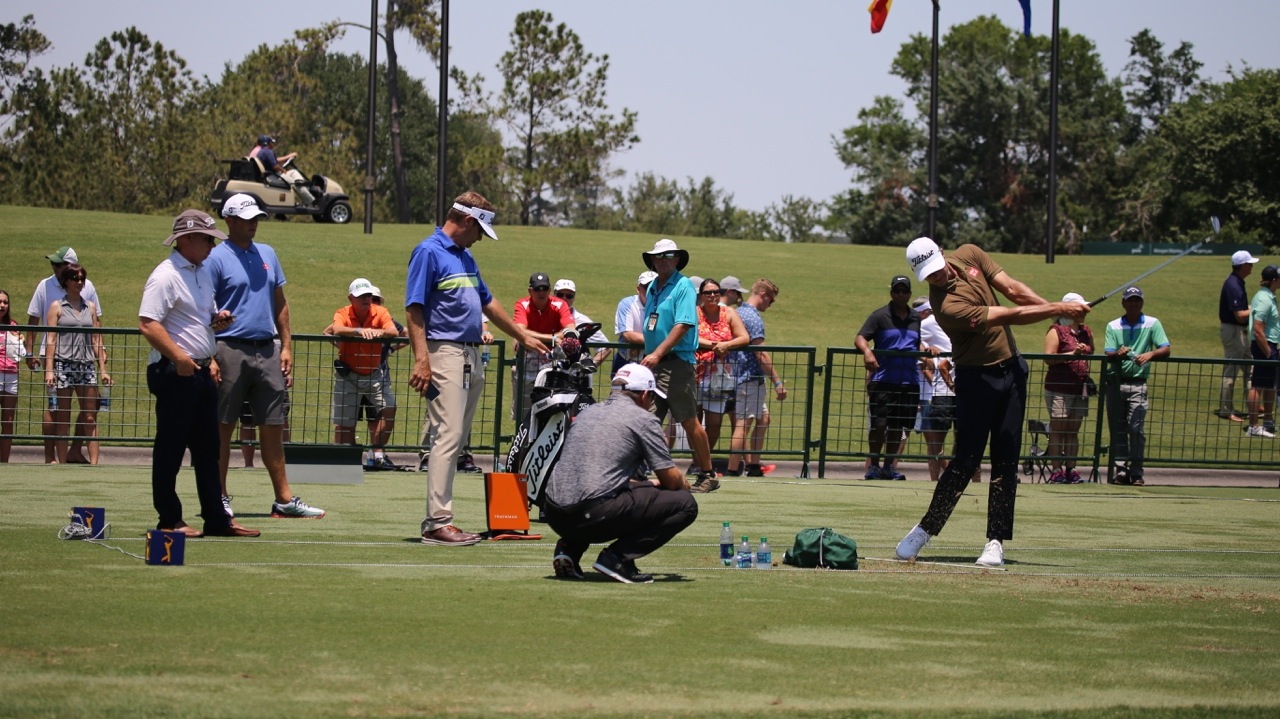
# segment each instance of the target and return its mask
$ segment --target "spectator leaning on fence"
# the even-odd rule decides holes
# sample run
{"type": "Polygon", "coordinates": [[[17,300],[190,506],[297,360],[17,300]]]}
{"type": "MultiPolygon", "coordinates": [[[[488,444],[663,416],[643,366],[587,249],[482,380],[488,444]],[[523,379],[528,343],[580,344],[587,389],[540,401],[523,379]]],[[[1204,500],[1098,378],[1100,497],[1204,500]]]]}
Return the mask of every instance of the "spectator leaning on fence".
{"type": "MultiPolygon", "coordinates": [[[[787,390],[769,352],[761,350],[739,350],[734,357],[737,386],[734,399],[733,430],[730,451],[730,474],[758,477],[767,474],[766,467],[762,465],[760,455],[771,420],[769,409],[765,401],[767,385],[771,385],[779,403],[787,398],[787,390]]],[[[761,315],[774,305],[780,291],[777,285],[765,278],[759,278],[752,286],[750,296],[737,309],[749,339],[749,346],[765,345],[766,337],[765,326],[761,315]]]]}
{"type": "MultiPolygon", "coordinates": [[[[395,412],[395,400],[380,369],[384,343],[369,340],[388,340],[397,337],[398,331],[387,310],[372,303],[373,285],[365,278],[357,278],[349,284],[347,306],[338,309],[333,316],[332,331],[337,337],[358,338],[366,341],[338,341],[339,358],[334,362],[335,373],[332,395],[332,421],[335,427],[334,443],[355,445],[355,427],[360,418],[362,400],[366,399],[380,416],[386,411],[395,412]]],[[[380,431],[369,438],[372,453],[372,469],[396,469],[384,452],[388,436],[380,431]]]]}
{"type": "Polygon", "coordinates": [[[614,357],[612,374],[616,374],[623,365],[633,362],[639,362],[643,356],[643,311],[648,286],[658,276],[654,271],[646,270],[638,276],[635,294],[624,297],[618,302],[615,313],[615,336],[618,341],[630,344],[632,347],[619,350],[614,357]]]}
{"type": "MultiPolygon", "coordinates": [[[[573,280],[563,278],[557,280],[553,288],[553,296],[569,305],[575,326],[595,323],[590,317],[579,311],[575,305],[577,294],[577,287],[573,280]]],[[[597,329],[590,337],[581,338],[582,343],[602,344],[610,342],[608,338],[601,329],[597,329]]],[[[599,347],[593,356],[593,361],[597,366],[607,358],[611,352],[610,347],[599,347]]]]}
{"type": "Polygon", "coordinates": [[[1169,357],[1171,353],[1170,343],[1159,320],[1144,313],[1143,291],[1135,285],[1124,290],[1122,303],[1126,314],[1108,323],[1105,334],[1105,350],[1108,360],[1106,371],[1111,375],[1105,383],[1107,390],[1106,400],[1111,439],[1111,464],[1110,483],[1142,485],[1145,450],[1145,418],[1149,408],[1147,381],[1150,374],[1152,361],[1169,357]]]}
{"type": "MultiPolygon", "coordinates": [[[[26,325],[33,326],[43,324],[51,303],[62,299],[66,293],[58,279],[58,272],[68,264],[79,264],[79,258],[74,249],[66,245],[46,257],[54,272],[35,287],[28,308],[26,325]]],[[[28,351],[27,365],[30,370],[40,369],[45,352],[44,338],[38,346],[35,342],[35,330],[29,330],[24,341],[28,351]]],[[[86,436],[83,413],[78,417],[74,438],[68,452],[69,456],[78,461],[84,461],[82,445],[86,436]]],[[[95,305],[98,318],[101,322],[102,306],[92,281],[87,279],[81,295],[95,305]]],[[[54,435],[52,411],[46,404],[43,416],[42,434],[49,436],[54,435]]],[[[54,441],[47,438],[44,442],[46,464],[55,461],[54,441]]]]}
{"type": "MultiPolygon", "coordinates": [[[[1280,270],[1274,265],[1269,265],[1261,271],[1261,287],[1252,299],[1250,307],[1251,323],[1251,336],[1250,351],[1253,359],[1272,361],[1277,360],[1277,344],[1280,340],[1280,312],[1277,308],[1276,288],[1280,278],[1280,270]]],[[[1248,396],[1249,414],[1247,432],[1250,437],[1261,438],[1275,438],[1273,409],[1275,404],[1277,372],[1275,365],[1253,365],[1248,396]],[[1263,421],[1259,425],[1259,416],[1263,421]]]]}
{"type": "MultiPolygon", "coordinates": [[[[1089,362],[1080,357],[1094,354],[1095,344],[1091,328],[1066,316],[1055,321],[1046,334],[1044,351],[1048,367],[1044,381],[1045,399],[1050,417],[1047,454],[1051,463],[1052,470],[1048,483],[1061,484],[1080,484],[1084,480],[1075,469],[1079,452],[1079,433],[1082,422],[1088,415],[1091,386],[1096,394],[1096,386],[1091,379],[1089,362]]],[[[1084,297],[1073,291],[1063,296],[1063,302],[1085,302],[1084,297]]]]}
{"type": "Polygon", "coordinates": [[[914,424],[919,396],[916,358],[911,356],[878,356],[871,350],[906,352],[921,352],[920,317],[910,308],[911,280],[906,276],[898,275],[891,280],[889,303],[871,313],[855,337],[855,346],[862,352],[869,379],[867,386],[868,410],[871,422],[868,431],[868,463],[865,478],[902,480],[906,477],[895,470],[897,456],[901,454],[906,436],[914,424]]]}
{"type": "Polygon", "coordinates": [[[946,256],[932,239],[921,237],[907,247],[906,261],[918,279],[930,284],[930,302],[942,328],[953,341],[957,403],[956,452],[939,479],[929,507],[921,521],[896,547],[896,557],[913,561],[928,541],[942,530],[981,461],[990,436],[991,473],[986,534],[988,541],[976,563],[985,566],[1003,566],[1003,542],[1013,537],[1015,503],[1026,399],[1028,367],[1015,345],[1010,326],[1030,324],[1061,315],[1080,321],[1091,309],[1084,303],[1045,302],[1028,286],[1011,277],[979,247],[966,243],[946,256]],[[1010,308],[998,304],[997,291],[1016,305],[1010,308]]]}
{"type": "MultiPolygon", "coordinates": [[[[720,304],[721,288],[716,280],[707,277],[699,286],[698,319],[698,349],[696,353],[699,407],[707,437],[709,450],[714,451],[721,433],[723,417],[735,395],[737,385],[731,353],[747,345],[750,338],[736,310],[720,304]]],[[[705,492],[715,488],[709,482],[693,487],[694,492],[705,492]]]]}
{"type": "MultiPolygon", "coordinates": [[[[529,277],[529,295],[515,302],[512,317],[516,325],[523,327],[533,336],[548,346],[552,345],[563,330],[574,327],[572,311],[568,303],[551,297],[551,281],[546,273],[536,272],[529,277]]],[[[538,371],[549,359],[533,353],[517,353],[521,361],[512,367],[512,397],[511,418],[517,422],[521,421],[525,412],[530,408],[532,391],[538,371]],[[522,388],[520,393],[514,391],[516,387],[522,388]]]]}
{"type": "Polygon", "coordinates": [[[154,438],[151,476],[154,507],[158,514],[157,528],[195,536],[257,537],[261,532],[238,525],[222,506],[218,464],[219,442],[217,410],[218,403],[215,329],[224,329],[232,320],[230,312],[216,309],[212,280],[204,263],[218,239],[227,239],[210,216],[198,210],[186,210],[173,221],[173,233],[162,242],[174,250],[156,267],[145,282],[139,313],[139,331],[152,348],[146,373],[148,391],[155,396],[156,434],[154,438]],[[190,451],[204,528],[202,533],[185,523],[182,505],[175,487],[186,452],[190,451]]]}
{"type": "Polygon", "coordinates": [[[6,290],[0,289],[0,463],[8,463],[10,455],[16,410],[18,387],[19,363],[26,355],[26,349],[20,331],[9,329],[18,325],[11,319],[11,297],[6,290]]]}
{"type": "Polygon", "coordinates": [[[1260,260],[1243,249],[1234,253],[1231,258],[1232,270],[1223,283],[1219,300],[1220,337],[1226,360],[1235,360],[1224,365],[1221,382],[1219,406],[1215,411],[1215,416],[1237,422],[1244,421],[1234,406],[1235,384],[1237,375],[1247,376],[1249,366],[1247,362],[1250,356],[1250,307],[1245,280],[1251,274],[1253,265],[1260,260]]]}

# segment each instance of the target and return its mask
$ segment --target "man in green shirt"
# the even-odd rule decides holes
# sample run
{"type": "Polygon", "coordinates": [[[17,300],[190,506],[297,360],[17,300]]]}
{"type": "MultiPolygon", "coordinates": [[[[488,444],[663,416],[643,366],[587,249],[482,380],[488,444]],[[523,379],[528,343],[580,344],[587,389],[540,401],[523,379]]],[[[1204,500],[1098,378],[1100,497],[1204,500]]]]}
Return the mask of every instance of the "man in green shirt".
{"type": "Polygon", "coordinates": [[[1144,300],[1142,290],[1136,286],[1129,286],[1123,294],[1124,315],[1108,323],[1105,333],[1105,353],[1109,361],[1106,368],[1108,376],[1106,402],[1111,435],[1111,471],[1108,483],[1142,485],[1145,444],[1144,426],[1148,407],[1147,383],[1151,361],[1166,358],[1171,354],[1170,344],[1159,319],[1143,314],[1144,300]]]}
{"type": "MultiPolygon", "coordinates": [[[[1251,300],[1250,311],[1251,356],[1257,360],[1275,360],[1280,336],[1280,310],[1277,306],[1275,289],[1280,277],[1280,269],[1275,265],[1268,265],[1261,273],[1261,287],[1251,300]]],[[[1253,365],[1248,396],[1249,423],[1246,431],[1249,436],[1255,438],[1274,438],[1273,409],[1276,397],[1276,365],[1253,365]],[[1260,413],[1263,421],[1259,424],[1260,413]]]]}

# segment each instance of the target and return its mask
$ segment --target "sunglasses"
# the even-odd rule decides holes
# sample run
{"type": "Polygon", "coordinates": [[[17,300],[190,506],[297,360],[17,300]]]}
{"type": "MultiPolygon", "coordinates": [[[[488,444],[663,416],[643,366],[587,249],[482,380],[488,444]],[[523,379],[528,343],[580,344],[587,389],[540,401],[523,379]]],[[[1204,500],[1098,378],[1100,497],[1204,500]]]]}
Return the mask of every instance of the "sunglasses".
{"type": "Polygon", "coordinates": [[[720,290],[707,290],[700,293],[703,297],[711,297],[720,296],[723,292],[720,290]]]}
{"type": "Polygon", "coordinates": [[[675,259],[679,257],[679,254],[675,252],[666,252],[655,255],[656,258],[667,259],[675,259]]]}
{"type": "Polygon", "coordinates": [[[911,291],[910,288],[896,287],[891,289],[891,293],[896,294],[910,294],[911,291]]]}
{"type": "Polygon", "coordinates": [[[550,286],[541,286],[539,287],[531,287],[532,291],[539,292],[546,292],[550,290],[550,286]]]}
{"type": "Polygon", "coordinates": [[[570,300],[574,299],[576,295],[574,293],[564,292],[559,292],[554,295],[558,298],[563,299],[570,300]]]}
{"type": "Polygon", "coordinates": [[[77,275],[69,278],[69,281],[83,282],[87,280],[85,275],[77,275]]]}

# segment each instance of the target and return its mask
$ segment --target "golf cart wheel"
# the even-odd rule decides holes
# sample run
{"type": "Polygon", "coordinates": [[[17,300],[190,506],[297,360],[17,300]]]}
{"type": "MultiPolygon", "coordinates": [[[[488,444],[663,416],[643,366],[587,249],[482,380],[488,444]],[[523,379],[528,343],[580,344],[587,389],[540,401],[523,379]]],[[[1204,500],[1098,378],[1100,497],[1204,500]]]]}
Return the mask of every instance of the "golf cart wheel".
{"type": "Polygon", "coordinates": [[[324,214],[326,221],[338,224],[344,224],[350,221],[353,215],[351,205],[344,201],[338,201],[331,204],[324,214]]]}

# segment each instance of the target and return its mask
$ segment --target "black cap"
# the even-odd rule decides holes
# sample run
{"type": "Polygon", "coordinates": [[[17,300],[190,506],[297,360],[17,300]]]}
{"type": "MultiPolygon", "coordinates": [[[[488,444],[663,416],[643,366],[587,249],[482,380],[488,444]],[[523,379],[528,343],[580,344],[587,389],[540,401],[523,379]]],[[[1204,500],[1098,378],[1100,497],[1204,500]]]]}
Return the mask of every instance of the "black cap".
{"type": "Polygon", "coordinates": [[[904,275],[898,275],[891,280],[890,289],[892,289],[900,285],[905,285],[909,290],[912,285],[910,278],[904,275]]]}
{"type": "Polygon", "coordinates": [[[535,273],[530,276],[529,285],[530,288],[545,288],[550,289],[551,284],[548,275],[540,272],[539,273],[535,273]]]}
{"type": "Polygon", "coordinates": [[[1138,286],[1130,286],[1124,290],[1122,300],[1127,300],[1135,297],[1141,299],[1143,298],[1143,292],[1138,286]]]}
{"type": "Polygon", "coordinates": [[[1262,281],[1271,281],[1280,278],[1280,268],[1275,265],[1268,265],[1262,270],[1261,275],[1262,281]]]}

